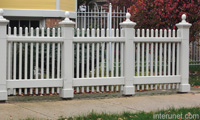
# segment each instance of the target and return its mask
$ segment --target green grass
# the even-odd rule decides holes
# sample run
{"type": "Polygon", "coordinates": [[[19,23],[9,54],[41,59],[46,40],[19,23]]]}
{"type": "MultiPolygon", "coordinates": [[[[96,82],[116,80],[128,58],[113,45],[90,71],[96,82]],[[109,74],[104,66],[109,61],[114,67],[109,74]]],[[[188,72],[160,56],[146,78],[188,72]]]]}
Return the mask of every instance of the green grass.
{"type": "Polygon", "coordinates": [[[189,82],[191,86],[199,86],[200,84],[200,75],[190,75],[189,78],[189,82]]]}
{"type": "MultiPolygon", "coordinates": [[[[161,115],[159,114],[166,115],[170,115],[168,116],[175,115],[181,115],[182,113],[182,117],[185,117],[185,115],[188,115],[194,118],[199,119],[200,119],[200,107],[194,107],[192,108],[182,108],[178,109],[172,108],[166,110],[162,110],[154,112],[138,112],[136,113],[126,112],[119,114],[115,114],[101,113],[101,114],[93,112],[86,115],[82,115],[73,117],[63,117],[63,116],[58,119],[59,120],[154,120],[153,116],[156,114],[161,115]]],[[[30,118],[24,119],[26,120],[37,120],[39,119],[30,118]]],[[[168,119],[164,119],[162,120],[166,120],[168,119]]],[[[187,120],[189,119],[184,119],[187,120]]],[[[193,120],[195,119],[190,119],[193,120]]],[[[179,118],[178,120],[180,120],[179,118]]]]}
{"type": "Polygon", "coordinates": [[[182,114],[183,116],[183,117],[187,114],[192,114],[190,115],[197,114],[198,114],[200,118],[200,107],[196,107],[194,108],[184,108],[178,109],[172,108],[167,110],[163,110],[155,112],[136,112],[138,113],[125,112],[121,114],[114,114],[100,113],[102,114],[95,113],[93,112],[87,115],[72,117],[67,118],[65,117],[61,117],[57,120],[66,120],[64,119],[71,120],[153,120],[153,115],[156,114],[166,114],[164,115],[169,114],[169,115],[176,114],[182,114]]]}

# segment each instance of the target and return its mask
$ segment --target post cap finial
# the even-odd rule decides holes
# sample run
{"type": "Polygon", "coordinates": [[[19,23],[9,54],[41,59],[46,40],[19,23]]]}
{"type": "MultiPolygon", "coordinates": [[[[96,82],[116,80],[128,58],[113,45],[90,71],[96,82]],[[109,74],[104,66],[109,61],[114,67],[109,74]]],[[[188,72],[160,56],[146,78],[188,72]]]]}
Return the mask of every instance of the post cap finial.
{"type": "Polygon", "coordinates": [[[0,16],[3,16],[3,9],[0,9],[0,16]]]}
{"type": "Polygon", "coordinates": [[[187,22],[186,21],[186,14],[182,14],[181,19],[183,20],[179,23],[175,25],[179,28],[180,26],[184,26],[185,27],[190,28],[191,25],[193,25],[187,22]]]}
{"type": "Polygon", "coordinates": [[[126,19],[130,20],[131,14],[130,13],[126,13],[126,19]]]}
{"type": "Polygon", "coordinates": [[[128,11],[126,14],[126,20],[123,22],[119,24],[123,27],[124,27],[128,28],[133,27],[137,24],[136,23],[130,20],[131,16],[131,15],[128,11]]]}
{"type": "Polygon", "coordinates": [[[67,11],[65,11],[64,16],[65,14],[65,19],[62,21],[58,23],[61,25],[66,25],[64,24],[69,25],[74,25],[75,23],[69,19],[70,17],[70,13],[67,11]]]}
{"type": "Polygon", "coordinates": [[[69,18],[69,14],[70,15],[68,11],[65,12],[65,17],[68,18],[69,18]]]}
{"type": "Polygon", "coordinates": [[[186,15],[184,13],[181,18],[182,18],[182,21],[185,21],[186,19],[186,15]]]}

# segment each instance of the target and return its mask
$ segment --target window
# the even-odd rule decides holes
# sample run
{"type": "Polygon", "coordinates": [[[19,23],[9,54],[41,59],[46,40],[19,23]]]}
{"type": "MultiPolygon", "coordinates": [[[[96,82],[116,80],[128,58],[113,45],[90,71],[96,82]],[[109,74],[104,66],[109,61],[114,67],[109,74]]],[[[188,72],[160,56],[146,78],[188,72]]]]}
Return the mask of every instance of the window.
{"type": "Polygon", "coordinates": [[[19,34],[19,27],[22,27],[23,33],[24,35],[26,26],[29,30],[31,27],[35,28],[40,27],[40,21],[38,20],[10,20],[9,24],[7,25],[12,28],[11,31],[11,35],[12,34],[14,33],[14,29],[13,28],[16,27],[17,29],[17,34],[19,34]]]}

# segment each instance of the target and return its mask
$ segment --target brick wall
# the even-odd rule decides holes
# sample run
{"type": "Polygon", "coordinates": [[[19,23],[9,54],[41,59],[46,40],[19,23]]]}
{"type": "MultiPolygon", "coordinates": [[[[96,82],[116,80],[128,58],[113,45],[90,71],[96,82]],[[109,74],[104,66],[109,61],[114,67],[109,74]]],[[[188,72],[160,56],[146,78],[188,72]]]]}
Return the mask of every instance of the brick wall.
{"type": "Polygon", "coordinates": [[[64,19],[58,18],[46,18],[45,21],[45,26],[48,27],[54,27],[58,26],[59,22],[60,22],[64,19]]]}

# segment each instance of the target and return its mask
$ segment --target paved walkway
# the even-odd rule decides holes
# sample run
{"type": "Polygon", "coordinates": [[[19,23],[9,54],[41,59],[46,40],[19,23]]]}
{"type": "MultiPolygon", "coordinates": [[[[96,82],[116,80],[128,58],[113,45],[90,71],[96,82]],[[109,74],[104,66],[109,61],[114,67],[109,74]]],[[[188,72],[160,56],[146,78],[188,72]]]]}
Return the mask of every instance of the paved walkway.
{"type": "Polygon", "coordinates": [[[189,107],[200,106],[200,94],[188,93],[186,94],[180,94],[166,95],[144,96],[121,97],[121,98],[98,99],[86,100],[87,99],[79,100],[69,100],[57,101],[47,102],[43,101],[37,102],[18,102],[4,103],[0,103],[0,120],[13,119],[23,119],[28,117],[32,118],[51,119],[55,119],[60,117],[61,116],[70,116],[86,114],[93,111],[99,113],[103,112],[110,113],[118,113],[126,111],[134,112],[141,111],[146,111],[146,112],[159,110],[160,109],[166,109],[172,107],[178,108],[183,107],[189,107]]]}

